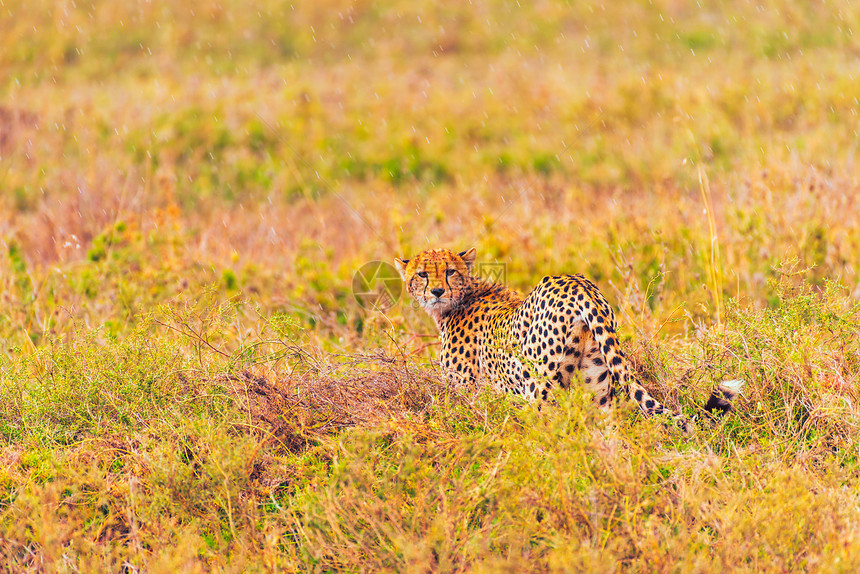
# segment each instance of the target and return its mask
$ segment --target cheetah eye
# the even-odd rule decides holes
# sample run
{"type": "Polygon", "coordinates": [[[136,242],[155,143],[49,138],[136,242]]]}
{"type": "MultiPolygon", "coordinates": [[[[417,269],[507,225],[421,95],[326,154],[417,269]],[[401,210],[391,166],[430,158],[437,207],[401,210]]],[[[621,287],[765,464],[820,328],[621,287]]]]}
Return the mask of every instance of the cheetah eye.
{"type": "Polygon", "coordinates": [[[423,271],[420,271],[416,273],[417,276],[423,279],[426,279],[428,276],[427,272],[423,271]]]}
{"type": "Polygon", "coordinates": [[[446,275],[449,276],[451,276],[455,274],[457,270],[453,269],[447,269],[446,271],[446,275]]]}

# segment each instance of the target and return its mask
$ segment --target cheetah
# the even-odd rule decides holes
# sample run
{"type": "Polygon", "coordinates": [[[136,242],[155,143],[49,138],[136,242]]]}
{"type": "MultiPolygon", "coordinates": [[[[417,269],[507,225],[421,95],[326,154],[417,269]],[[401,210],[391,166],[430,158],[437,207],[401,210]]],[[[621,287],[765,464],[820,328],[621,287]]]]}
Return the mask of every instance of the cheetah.
{"type": "MultiPolygon", "coordinates": [[[[580,371],[585,388],[593,393],[597,404],[606,410],[615,395],[629,396],[647,417],[668,412],[631,373],[619,344],[614,312],[598,288],[581,274],[547,276],[525,297],[501,285],[489,282],[472,274],[477,251],[473,248],[459,253],[444,249],[427,250],[410,259],[395,259],[395,264],[410,294],[435,321],[441,336],[441,365],[444,376],[459,383],[488,384],[496,389],[520,395],[530,401],[545,401],[554,385],[567,389],[576,372],[580,371]]],[[[720,413],[728,411],[740,390],[740,381],[726,381],[714,389],[705,408],[720,413]]],[[[671,413],[685,430],[690,430],[690,423],[680,415],[671,413]]]]}

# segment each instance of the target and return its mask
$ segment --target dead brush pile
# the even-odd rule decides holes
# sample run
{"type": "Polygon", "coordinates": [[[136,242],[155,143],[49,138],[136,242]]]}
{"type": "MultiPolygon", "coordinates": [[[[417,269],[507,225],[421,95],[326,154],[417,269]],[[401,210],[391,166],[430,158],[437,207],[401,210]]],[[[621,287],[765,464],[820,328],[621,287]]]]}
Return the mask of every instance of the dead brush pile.
{"type": "Polygon", "coordinates": [[[443,380],[434,369],[380,353],[371,355],[353,355],[341,360],[336,366],[322,367],[318,364],[284,376],[253,374],[250,370],[220,376],[223,384],[239,410],[247,415],[247,428],[269,437],[286,451],[297,453],[322,436],[335,434],[350,427],[373,427],[393,422],[399,426],[427,421],[440,404],[470,403],[468,393],[443,380]]]}

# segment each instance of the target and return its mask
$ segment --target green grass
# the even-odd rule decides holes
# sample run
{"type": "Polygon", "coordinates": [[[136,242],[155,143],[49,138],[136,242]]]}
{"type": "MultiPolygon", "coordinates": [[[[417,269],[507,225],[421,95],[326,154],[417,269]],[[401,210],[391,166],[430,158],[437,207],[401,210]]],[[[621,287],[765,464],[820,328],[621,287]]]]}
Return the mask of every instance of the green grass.
{"type": "Polygon", "coordinates": [[[731,0],[708,6],[684,2],[525,3],[303,2],[82,3],[5,1],[0,7],[0,504],[0,568],[11,571],[513,571],[857,571],[859,461],[858,275],[857,54],[860,13],[850,2],[758,4],[731,0]],[[503,264],[506,284],[526,292],[546,274],[582,272],[594,280],[617,310],[624,349],[645,385],[660,401],[703,420],[698,431],[686,437],[624,404],[603,415],[579,392],[559,395],[541,411],[505,396],[449,388],[437,375],[438,340],[432,322],[404,298],[384,313],[366,311],[352,295],[353,274],[366,263],[406,257],[428,247],[477,248],[480,262],[503,264]],[[713,425],[697,409],[717,381],[738,378],[747,381],[736,411],[713,425]]]}

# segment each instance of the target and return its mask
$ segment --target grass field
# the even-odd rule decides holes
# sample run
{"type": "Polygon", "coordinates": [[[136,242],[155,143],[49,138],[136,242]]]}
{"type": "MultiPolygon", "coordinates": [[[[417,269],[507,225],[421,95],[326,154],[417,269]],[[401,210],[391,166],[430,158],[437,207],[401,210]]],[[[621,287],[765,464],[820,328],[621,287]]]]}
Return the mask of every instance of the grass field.
{"type": "Polygon", "coordinates": [[[856,157],[860,140],[860,11],[855,3],[648,0],[617,2],[308,2],[0,0],[0,567],[8,571],[116,572],[565,572],[857,572],[860,563],[860,171],[856,157]],[[747,383],[734,413],[688,437],[624,403],[602,415],[582,392],[561,393],[541,412],[510,397],[452,389],[437,376],[435,326],[404,297],[385,313],[363,309],[352,295],[353,274],[363,265],[439,246],[478,249],[479,261],[501,265],[508,285],[526,292],[545,275],[582,272],[594,280],[617,310],[625,351],[646,387],[664,403],[693,415],[716,381],[741,378],[747,383]]]}

